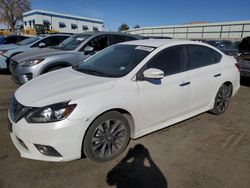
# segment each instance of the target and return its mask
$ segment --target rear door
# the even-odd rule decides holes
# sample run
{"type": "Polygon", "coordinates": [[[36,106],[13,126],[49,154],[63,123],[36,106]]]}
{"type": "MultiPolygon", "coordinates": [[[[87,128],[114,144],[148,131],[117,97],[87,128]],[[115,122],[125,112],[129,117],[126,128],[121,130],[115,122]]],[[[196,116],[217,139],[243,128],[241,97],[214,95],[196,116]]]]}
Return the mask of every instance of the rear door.
{"type": "Polygon", "coordinates": [[[143,71],[149,68],[155,68],[159,69],[163,71],[165,76],[162,80],[152,80],[154,79],[147,80],[143,79],[137,81],[139,90],[139,111],[143,114],[140,118],[141,125],[143,125],[142,129],[149,128],[153,125],[166,121],[175,120],[182,117],[189,109],[189,102],[190,90],[189,83],[187,75],[185,71],[185,65],[183,55],[183,46],[174,46],[163,50],[153,57],[149,62],[139,73],[139,75],[143,73],[143,71]]]}
{"type": "Polygon", "coordinates": [[[193,111],[204,109],[202,108],[207,108],[210,103],[214,100],[215,95],[220,87],[223,74],[221,68],[221,64],[219,63],[221,59],[221,54],[210,48],[205,46],[197,45],[186,45],[186,49],[188,60],[188,64],[187,68],[190,81],[191,95],[191,102],[190,111],[195,112],[193,111]]]}

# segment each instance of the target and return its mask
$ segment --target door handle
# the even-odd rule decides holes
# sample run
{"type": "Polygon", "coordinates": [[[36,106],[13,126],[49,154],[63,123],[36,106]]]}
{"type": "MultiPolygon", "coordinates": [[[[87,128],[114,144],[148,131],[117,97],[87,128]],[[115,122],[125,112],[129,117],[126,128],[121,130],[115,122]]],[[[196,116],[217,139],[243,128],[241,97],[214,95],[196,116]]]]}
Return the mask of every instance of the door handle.
{"type": "Polygon", "coordinates": [[[221,75],[221,73],[217,74],[215,74],[214,77],[220,77],[221,75]]]}
{"type": "Polygon", "coordinates": [[[178,86],[183,86],[190,85],[190,81],[182,83],[178,86]]]}

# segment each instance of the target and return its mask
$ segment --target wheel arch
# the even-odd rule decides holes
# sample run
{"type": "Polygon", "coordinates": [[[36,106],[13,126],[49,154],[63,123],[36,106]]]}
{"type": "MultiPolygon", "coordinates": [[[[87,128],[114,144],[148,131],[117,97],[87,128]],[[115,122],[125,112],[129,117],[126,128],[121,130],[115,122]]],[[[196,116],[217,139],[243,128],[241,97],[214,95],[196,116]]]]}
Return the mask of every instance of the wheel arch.
{"type": "Polygon", "coordinates": [[[70,63],[61,61],[60,62],[56,62],[51,64],[46,65],[42,70],[40,73],[41,74],[47,73],[49,69],[59,66],[65,67],[72,66],[70,63]]]}
{"type": "Polygon", "coordinates": [[[134,119],[130,112],[124,109],[120,108],[112,108],[114,109],[110,109],[103,112],[98,115],[90,122],[88,127],[85,132],[82,139],[82,145],[81,149],[82,157],[86,157],[84,153],[83,144],[84,146],[84,140],[86,136],[86,134],[88,131],[92,123],[98,118],[104,114],[108,112],[113,111],[121,113],[127,120],[129,124],[130,128],[130,138],[132,138],[133,140],[134,136],[135,128],[135,124],[134,119]]]}
{"type": "Polygon", "coordinates": [[[234,90],[233,85],[233,83],[229,81],[224,82],[222,85],[227,85],[225,86],[231,87],[232,91],[231,92],[231,97],[233,93],[233,88],[234,90]]]}

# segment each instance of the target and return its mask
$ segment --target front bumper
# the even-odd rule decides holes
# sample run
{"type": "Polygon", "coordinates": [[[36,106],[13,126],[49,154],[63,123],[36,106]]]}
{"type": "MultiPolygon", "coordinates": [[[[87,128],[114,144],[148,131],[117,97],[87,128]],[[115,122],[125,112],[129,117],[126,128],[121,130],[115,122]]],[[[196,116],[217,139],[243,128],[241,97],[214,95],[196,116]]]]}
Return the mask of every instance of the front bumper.
{"type": "Polygon", "coordinates": [[[24,118],[16,123],[11,120],[9,113],[8,112],[8,117],[10,122],[9,127],[12,131],[10,134],[13,142],[16,147],[20,153],[21,157],[26,158],[45,161],[56,161],[56,162],[73,160],[81,158],[82,150],[82,144],[85,131],[87,126],[84,125],[84,121],[80,120],[73,120],[66,119],[62,121],[52,123],[28,124],[24,118]],[[57,156],[59,157],[45,155],[39,152],[35,145],[36,144],[50,146],[54,148],[61,156],[57,156]]]}
{"type": "Polygon", "coordinates": [[[33,79],[35,73],[34,72],[33,67],[25,67],[21,66],[16,62],[15,62],[12,60],[11,59],[10,66],[10,71],[12,74],[12,79],[16,84],[21,85],[27,82],[32,79],[33,79]]]}

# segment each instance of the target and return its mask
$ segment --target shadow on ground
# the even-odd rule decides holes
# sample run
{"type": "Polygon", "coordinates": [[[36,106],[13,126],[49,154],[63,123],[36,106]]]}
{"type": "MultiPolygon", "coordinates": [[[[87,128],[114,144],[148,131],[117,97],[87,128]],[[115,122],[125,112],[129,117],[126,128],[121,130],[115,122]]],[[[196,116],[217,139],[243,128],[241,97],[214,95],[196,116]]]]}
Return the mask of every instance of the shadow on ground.
{"type": "Polygon", "coordinates": [[[241,77],[240,83],[241,85],[250,87],[250,77],[241,77]]]}
{"type": "Polygon", "coordinates": [[[0,75],[11,75],[10,71],[6,69],[2,70],[0,70],[0,75]]]}
{"type": "Polygon", "coordinates": [[[147,188],[151,187],[156,188],[167,188],[168,186],[167,181],[162,173],[152,159],[148,150],[142,145],[138,143],[134,148],[130,148],[127,154],[112,170],[108,172],[107,177],[107,183],[111,186],[116,185],[117,188],[147,188]]]}

